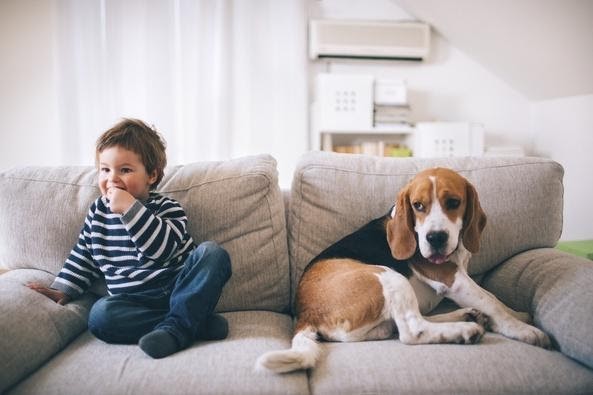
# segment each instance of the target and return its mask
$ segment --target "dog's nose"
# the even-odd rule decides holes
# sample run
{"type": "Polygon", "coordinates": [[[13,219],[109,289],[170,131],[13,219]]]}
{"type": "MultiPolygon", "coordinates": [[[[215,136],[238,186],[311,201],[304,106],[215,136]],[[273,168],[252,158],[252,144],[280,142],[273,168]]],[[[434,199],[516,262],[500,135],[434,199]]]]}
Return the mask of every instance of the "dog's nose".
{"type": "Polygon", "coordinates": [[[448,239],[448,233],[444,231],[435,231],[433,232],[429,232],[426,236],[426,238],[428,242],[433,248],[438,249],[444,246],[446,243],[448,239]]]}

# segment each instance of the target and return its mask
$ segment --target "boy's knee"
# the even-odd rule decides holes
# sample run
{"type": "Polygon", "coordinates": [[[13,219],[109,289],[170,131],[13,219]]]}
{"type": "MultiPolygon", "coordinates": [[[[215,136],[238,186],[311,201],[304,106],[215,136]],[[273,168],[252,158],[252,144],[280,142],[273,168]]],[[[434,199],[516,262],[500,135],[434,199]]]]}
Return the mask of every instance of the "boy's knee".
{"type": "Polygon", "coordinates": [[[112,310],[109,303],[105,298],[101,298],[93,305],[90,311],[88,321],[88,330],[96,337],[107,342],[111,342],[111,334],[114,333],[114,329],[112,325],[114,321],[112,315],[112,310]]]}
{"type": "Polygon", "coordinates": [[[218,271],[224,273],[226,278],[230,277],[232,272],[230,256],[226,250],[214,241],[205,241],[199,245],[196,252],[205,260],[205,264],[213,267],[218,271]]]}
{"type": "Polygon", "coordinates": [[[214,241],[204,241],[198,245],[197,250],[203,255],[222,255],[226,254],[228,257],[228,255],[224,249],[219,244],[214,241]]]}

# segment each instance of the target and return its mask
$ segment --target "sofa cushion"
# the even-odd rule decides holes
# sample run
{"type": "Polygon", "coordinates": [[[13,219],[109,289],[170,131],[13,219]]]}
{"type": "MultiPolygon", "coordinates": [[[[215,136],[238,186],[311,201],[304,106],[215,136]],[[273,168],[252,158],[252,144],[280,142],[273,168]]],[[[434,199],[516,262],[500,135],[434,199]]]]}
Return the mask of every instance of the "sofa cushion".
{"type": "Polygon", "coordinates": [[[95,299],[90,293],[64,306],[59,305],[48,298],[26,287],[25,284],[32,281],[50,283],[53,279],[54,275],[35,269],[15,269],[0,275],[0,334],[0,393],[23,377],[32,372],[87,328],[88,311],[95,299]]]}
{"type": "Polygon", "coordinates": [[[310,371],[310,392],[317,394],[490,394],[586,394],[593,388],[593,372],[558,352],[549,351],[488,333],[479,344],[471,345],[444,344],[440,345],[405,345],[395,340],[348,343],[326,343],[324,355],[316,368],[310,371]]]}
{"type": "MultiPolygon", "coordinates": [[[[275,160],[268,154],[218,162],[202,162],[167,168],[164,177],[157,190],[179,201],[188,216],[188,230],[196,241],[215,240],[227,249],[231,257],[233,274],[224,289],[217,311],[252,309],[286,310],[289,298],[289,275],[284,206],[281,192],[278,186],[275,160]]],[[[15,268],[36,268],[57,274],[76,240],[89,206],[99,193],[96,183],[96,171],[91,167],[23,167],[0,172],[0,237],[4,241],[0,246],[0,267],[15,268]]]]}
{"type": "Polygon", "coordinates": [[[136,345],[111,345],[98,340],[87,332],[78,338],[67,348],[25,380],[9,391],[7,395],[42,393],[47,394],[140,394],[144,395],[157,394],[308,394],[307,372],[297,372],[285,375],[259,374],[253,370],[255,360],[264,352],[289,347],[292,333],[292,321],[290,316],[269,311],[224,313],[229,322],[229,337],[222,341],[197,342],[187,349],[163,359],[156,360],[146,356],[136,345]]]}
{"type": "Polygon", "coordinates": [[[293,180],[289,216],[289,247],[292,276],[293,291],[305,267],[311,259],[332,243],[357,229],[372,219],[386,214],[395,201],[397,193],[417,172],[428,167],[441,166],[456,169],[476,187],[483,208],[489,221],[482,236],[481,250],[471,260],[469,272],[474,275],[482,274],[514,254],[533,248],[555,246],[562,229],[563,168],[549,159],[500,157],[423,159],[415,158],[382,158],[358,155],[321,152],[311,152],[303,156],[297,166],[293,180]]]}
{"type": "Polygon", "coordinates": [[[550,248],[530,250],[512,257],[507,261],[496,268],[484,278],[483,284],[486,289],[496,294],[499,299],[515,310],[528,312],[532,315],[535,324],[546,332],[560,351],[593,369],[593,337],[591,333],[593,318],[593,264],[590,260],[550,248]]]}

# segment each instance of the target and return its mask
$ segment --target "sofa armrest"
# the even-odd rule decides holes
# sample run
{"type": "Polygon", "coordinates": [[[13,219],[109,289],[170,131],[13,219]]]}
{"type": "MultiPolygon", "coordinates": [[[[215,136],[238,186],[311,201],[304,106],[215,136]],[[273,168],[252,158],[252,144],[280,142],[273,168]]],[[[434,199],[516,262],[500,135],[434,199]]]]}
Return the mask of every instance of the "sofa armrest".
{"type": "Polygon", "coordinates": [[[15,269],[2,274],[0,278],[0,351],[0,393],[31,373],[52,356],[63,348],[87,327],[88,313],[95,299],[89,294],[81,298],[62,306],[25,286],[27,282],[35,281],[50,284],[53,279],[54,275],[35,269],[15,269]]]}
{"type": "Polygon", "coordinates": [[[534,323],[548,334],[559,351],[593,369],[593,337],[590,332],[593,321],[593,262],[582,258],[549,248],[532,250],[516,255],[491,271],[484,277],[482,285],[497,296],[500,300],[515,310],[528,312],[532,315],[534,323]]]}

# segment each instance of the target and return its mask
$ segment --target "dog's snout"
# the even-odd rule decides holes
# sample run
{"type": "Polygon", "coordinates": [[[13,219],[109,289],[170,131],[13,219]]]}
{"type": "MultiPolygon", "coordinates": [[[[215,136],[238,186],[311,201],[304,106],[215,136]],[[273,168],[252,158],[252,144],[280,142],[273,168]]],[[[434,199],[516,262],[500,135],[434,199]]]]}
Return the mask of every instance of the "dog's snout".
{"type": "Polygon", "coordinates": [[[437,249],[441,248],[447,243],[448,239],[448,233],[444,231],[436,231],[432,232],[429,232],[426,236],[426,238],[428,242],[433,248],[437,249]]]}

